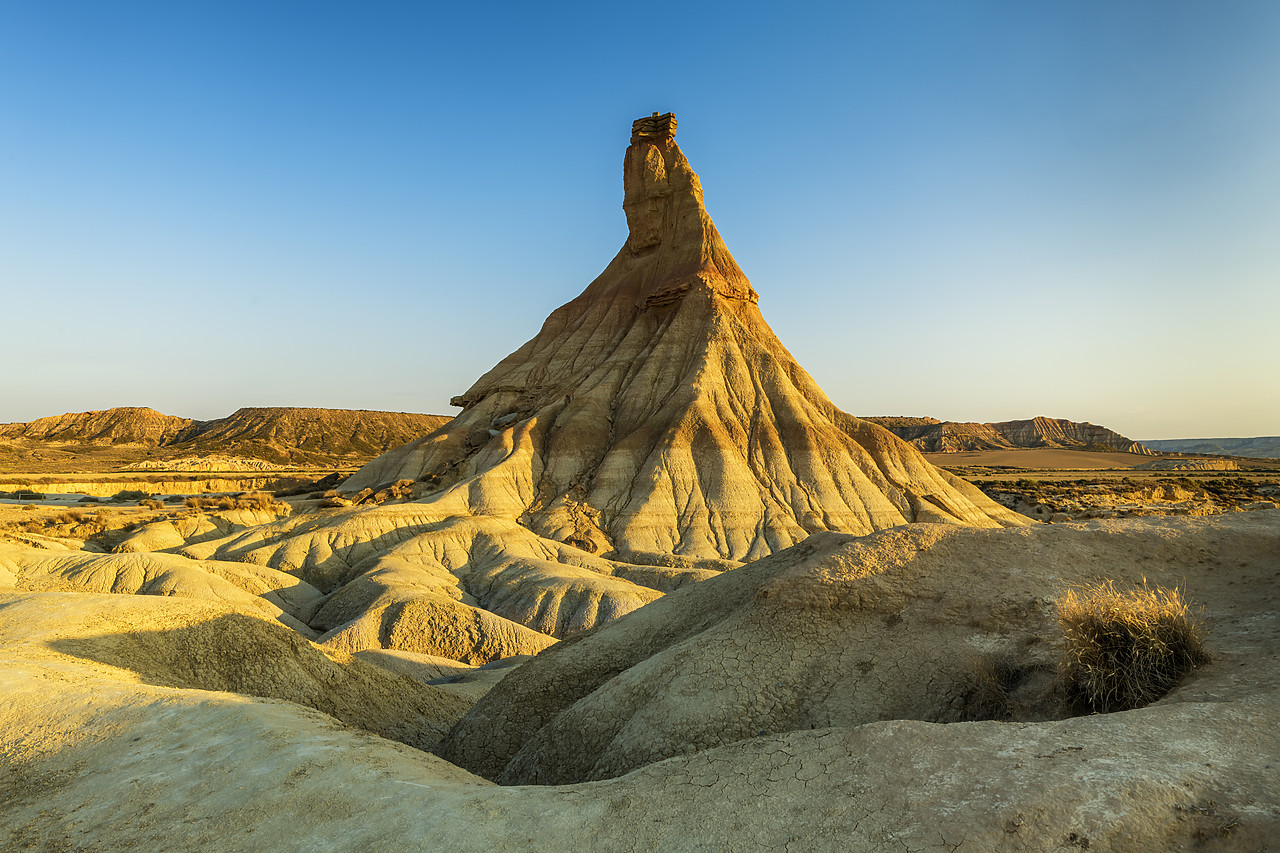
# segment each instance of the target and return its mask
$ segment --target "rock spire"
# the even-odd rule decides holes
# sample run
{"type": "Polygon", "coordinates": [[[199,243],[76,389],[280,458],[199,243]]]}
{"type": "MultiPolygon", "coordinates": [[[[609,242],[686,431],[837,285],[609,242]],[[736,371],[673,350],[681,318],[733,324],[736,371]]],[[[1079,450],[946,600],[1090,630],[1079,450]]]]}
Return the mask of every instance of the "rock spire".
{"type": "Polygon", "coordinates": [[[540,332],[453,400],[464,410],[449,426],[373,461],[349,482],[353,490],[408,477],[426,481],[432,491],[423,501],[454,497],[474,513],[510,516],[536,534],[601,555],[627,559],[660,554],[741,561],[759,558],[823,530],[865,533],[918,520],[996,526],[1022,523],[970,485],[929,465],[917,451],[888,431],[838,410],[781,344],[759,313],[757,294],[729,251],[706,211],[701,184],[674,138],[677,123],[670,113],[637,119],[623,160],[624,210],[630,232],[611,264],[578,297],[552,312],[540,332]]]}

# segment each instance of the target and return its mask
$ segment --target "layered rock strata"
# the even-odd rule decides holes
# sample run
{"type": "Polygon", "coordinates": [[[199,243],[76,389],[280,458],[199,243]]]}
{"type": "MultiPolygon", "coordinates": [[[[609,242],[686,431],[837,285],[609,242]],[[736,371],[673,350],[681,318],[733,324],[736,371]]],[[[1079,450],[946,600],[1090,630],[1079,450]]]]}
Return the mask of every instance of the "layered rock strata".
{"type": "Polygon", "coordinates": [[[401,479],[426,480],[438,494],[462,496],[473,513],[511,516],[539,535],[601,555],[670,554],[741,561],[759,558],[824,530],[865,533],[919,520],[994,526],[1020,523],[973,488],[926,463],[917,451],[886,430],[838,410],[782,345],[759,313],[757,293],[730,253],[706,211],[700,181],[674,140],[674,116],[638,119],[623,165],[628,240],[604,272],[575,299],[553,312],[537,336],[495,366],[454,402],[465,410],[445,429],[378,458],[347,483],[352,490],[401,479]]]}

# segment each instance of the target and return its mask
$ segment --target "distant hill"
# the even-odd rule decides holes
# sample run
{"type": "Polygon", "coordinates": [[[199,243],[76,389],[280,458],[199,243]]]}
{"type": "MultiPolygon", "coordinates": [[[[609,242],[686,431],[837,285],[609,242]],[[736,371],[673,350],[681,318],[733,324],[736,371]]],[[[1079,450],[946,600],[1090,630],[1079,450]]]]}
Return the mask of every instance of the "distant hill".
{"type": "Polygon", "coordinates": [[[1254,458],[1280,458],[1280,435],[1246,438],[1209,438],[1150,440],[1142,443],[1157,451],[1210,455],[1236,456],[1254,458]]]}
{"type": "Polygon", "coordinates": [[[922,450],[933,452],[958,452],[962,451],[1046,447],[1114,450],[1145,455],[1155,455],[1149,448],[1107,428],[1089,423],[1042,417],[1025,420],[989,423],[943,422],[929,417],[865,417],[864,419],[880,425],[922,450]]]}
{"type": "Polygon", "coordinates": [[[114,464],[135,464],[147,459],[171,459],[179,457],[224,456],[261,460],[274,464],[316,466],[363,464],[384,452],[429,433],[450,420],[447,416],[412,413],[285,407],[245,407],[225,418],[201,421],[167,415],[144,407],[124,407],[41,418],[28,423],[0,424],[0,439],[9,467],[20,463],[25,453],[39,459],[51,453],[70,453],[85,458],[108,453],[114,464]]]}
{"type": "Polygon", "coordinates": [[[451,420],[448,416],[351,410],[273,407],[269,408],[241,408],[227,418],[207,422],[199,429],[179,437],[173,448],[189,455],[220,454],[262,459],[278,463],[318,462],[330,459],[370,459],[431,432],[451,420]]]}
{"type": "Polygon", "coordinates": [[[0,425],[0,439],[75,443],[100,446],[131,444],[146,446],[159,446],[173,441],[197,421],[164,414],[147,407],[120,407],[102,411],[93,411],[40,418],[28,423],[13,423],[0,425]]]}

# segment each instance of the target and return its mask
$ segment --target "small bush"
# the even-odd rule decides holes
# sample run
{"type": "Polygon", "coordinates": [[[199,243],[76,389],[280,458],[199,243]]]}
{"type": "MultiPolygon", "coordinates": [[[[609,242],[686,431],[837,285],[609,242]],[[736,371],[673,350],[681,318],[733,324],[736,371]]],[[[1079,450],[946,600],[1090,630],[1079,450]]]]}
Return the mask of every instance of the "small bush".
{"type": "Polygon", "coordinates": [[[112,496],[110,500],[113,502],[138,501],[145,499],[150,498],[150,493],[139,490],[121,490],[112,496]]]}
{"type": "Polygon", "coordinates": [[[274,499],[274,495],[263,492],[251,492],[238,497],[236,501],[236,507],[248,509],[271,510],[277,503],[274,499]]]}
{"type": "Polygon", "coordinates": [[[144,499],[139,502],[140,506],[156,510],[164,509],[165,506],[163,502],[155,499],[144,499]]]}
{"type": "Polygon", "coordinates": [[[255,510],[272,512],[278,514],[289,514],[291,508],[287,503],[275,500],[270,494],[262,492],[254,492],[236,495],[200,496],[187,497],[184,501],[186,507],[196,510],[204,510],[211,509],[224,511],[233,510],[255,510]]]}
{"type": "Polygon", "coordinates": [[[1082,711],[1107,712],[1142,707],[1162,697],[1191,670],[1208,659],[1204,649],[1204,633],[1191,614],[1180,590],[1143,585],[1127,591],[1117,589],[1111,580],[1070,588],[1058,603],[1058,619],[1065,636],[1065,651],[1061,674],[1069,700],[1082,711]]]}

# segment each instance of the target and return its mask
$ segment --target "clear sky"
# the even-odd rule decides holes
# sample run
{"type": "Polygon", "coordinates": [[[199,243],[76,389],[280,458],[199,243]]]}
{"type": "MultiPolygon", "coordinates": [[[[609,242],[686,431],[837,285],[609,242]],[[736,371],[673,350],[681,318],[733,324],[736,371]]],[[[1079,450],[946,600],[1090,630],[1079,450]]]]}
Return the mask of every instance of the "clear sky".
{"type": "Polygon", "coordinates": [[[127,404],[208,420],[247,405],[295,405],[452,413],[446,401],[536,332],[547,313],[586,287],[623,244],[621,165],[632,119],[660,109],[678,115],[678,141],[701,176],[710,214],[758,292],[765,319],[838,405],[851,413],[991,421],[1046,415],[1100,423],[1134,438],[1280,435],[1280,2],[1119,0],[632,4],[628,3],[80,2],[0,0],[0,415],[0,423],[127,404]]]}

